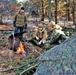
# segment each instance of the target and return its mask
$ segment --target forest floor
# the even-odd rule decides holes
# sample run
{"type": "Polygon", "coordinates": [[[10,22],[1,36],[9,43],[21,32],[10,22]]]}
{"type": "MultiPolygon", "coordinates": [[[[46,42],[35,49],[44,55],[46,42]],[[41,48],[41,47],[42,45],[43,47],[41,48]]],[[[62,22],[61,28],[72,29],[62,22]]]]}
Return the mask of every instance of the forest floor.
{"type": "MultiPolygon", "coordinates": [[[[40,47],[32,45],[32,44],[25,41],[24,40],[24,44],[27,48],[28,52],[29,53],[25,56],[21,54],[17,54],[17,53],[13,51],[8,48],[8,39],[11,34],[9,32],[3,31],[5,32],[1,31],[0,32],[0,75],[19,75],[19,72],[18,74],[19,71],[15,71],[5,72],[1,72],[1,71],[9,69],[16,68],[22,65],[27,63],[28,62],[32,59],[33,59],[37,58],[40,54],[44,52],[43,49],[40,48],[40,47]]],[[[0,28],[0,30],[4,30],[2,29],[7,30],[11,30],[9,31],[13,30],[13,27],[8,25],[9,26],[1,25],[0,28]]]]}
{"type": "MultiPolygon", "coordinates": [[[[28,62],[32,59],[33,59],[37,58],[40,54],[44,52],[44,50],[37,46],[32,45],[32,44],[25,41],[24,42],[25,45],[28,49],[27,48],[28,52],[27,56],[23,56],[22,54],[18,54],[15,52],[14,52],[8,48],[8,39],[10,35],[11,35],[14,28],[12,25],[1,25],[0,28],[1,32],[0,30],[0,75],[19,75],[20,74],[20,70],[18,71],[3,72],[1,72],[1,71],[14,68],[17,68],[22,65],[27,63],[28,62]]],[[[35,26],[37,24],[30,24],[35,26]]]]}
{"type": "MultiPolygon", "coordinates": [[[[0,71],[3,70],[14,68],[16,68],[22,65],[27,63],[28,62],[32,59],[34,59],[38,57],[42,52],[43,54],[43,51],[40,47],[32,45],[32,44],[25,42],[25,46],[27,47],[28,52],[29,53],[25,56],[21,54],[18,54],[15,52],[9,49],[7,44],[9,43],[4,43],[0,45],[0,71]]],[[[17,75],[17,72],[11,72],[13,71],[9,72],[1,72],[0,75],[17,75]]],[[[6,38],[5,41],[6,42],[8,42],[6,38]]]]}

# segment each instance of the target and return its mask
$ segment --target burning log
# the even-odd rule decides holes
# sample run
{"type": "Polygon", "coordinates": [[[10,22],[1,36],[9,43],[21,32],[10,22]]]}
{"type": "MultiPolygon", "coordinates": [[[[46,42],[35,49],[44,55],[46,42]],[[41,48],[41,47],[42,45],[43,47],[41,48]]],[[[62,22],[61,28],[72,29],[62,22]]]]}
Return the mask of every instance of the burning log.
{"type": "Polygon", "coordinates": [[[12,35],[8,38],[8,47],[11,50],[15,51],[16,53],[24,54],[25,53],[27,55],[29,54],[29,55],[32,55],[32,57],[36,57],[41,54],[40,53],[42,53],[43,52],[43,49],[40,48],[40,47],[38,47],[31,44],[31,43],[26,42],[26,40],[22,41],[19,38],[20,35],[24,33],[17,33],[17,34],[12,35]],[[22,49],[23,50],[24,47],[24,51],[20,52],[20,50],[19,50],[21,45],[21,46],[22,49]],[[19,50],[19,52],[16,51],[19,50]],[[22,46],[21,46],[22,45],[22,46]],[[19,49],[18,48],[19,48],[19,49]],[[25,51],[25,52],[24,52],[25,51]],[[34,56],[35,55],[35,56],[34,56]]]}
{"type": "Polygon", "coordinates": [[[23,43],[20,41],[19,47],[17,49],[16,53],[21,53],[25,54],[27,52],[25,52],[23,43]]]}
{"type": "Polygon", "coordinates": [[[9,44],[8,45],[8,49],[9,47],[11,51],[12,50],[16,52],[18,54],[25,54],[26,53],[24,44],[23,43],[19,38],[23,33],[16,33],[18,34],[11,35],[8,39],[9,44]]]}

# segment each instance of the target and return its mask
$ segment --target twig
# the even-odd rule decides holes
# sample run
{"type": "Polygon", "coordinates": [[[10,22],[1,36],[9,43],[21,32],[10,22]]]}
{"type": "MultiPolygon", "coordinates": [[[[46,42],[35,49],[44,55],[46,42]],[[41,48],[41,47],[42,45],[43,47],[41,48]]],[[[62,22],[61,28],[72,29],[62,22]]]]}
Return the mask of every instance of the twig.
{"type": "Polygon", "coordinates": [[[7,69],[3,70],[0,70],[0,72],[9,72],[18,70],[24,67],[25,66],[29,65],[27,64],[33,64],[31,63],[37,62],[38,58],[34,59],[32,59],[28,62],[16,68],[7,69]]]}
{"type": "Polygon", "coordinates": [[[41,53],[36,50],[35,50],[37,53],[41,55],[41,53]]]}
{"type": "Polygon", "coordinates": [[[21,75],[27,71],[31,69],[36,67],[38,64],[34,64],[36,65],[32,66],[29,68],[21,72],[20,75],[21,75]]]}

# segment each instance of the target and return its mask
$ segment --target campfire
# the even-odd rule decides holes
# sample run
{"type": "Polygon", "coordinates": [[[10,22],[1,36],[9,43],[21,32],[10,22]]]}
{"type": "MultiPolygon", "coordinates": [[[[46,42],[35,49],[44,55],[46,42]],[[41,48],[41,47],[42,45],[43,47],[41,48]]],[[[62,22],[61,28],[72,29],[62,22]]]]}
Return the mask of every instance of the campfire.
{"type": "Polygon", "coordinates": [[[27,52],[24,50],[24,46],[22,42],[20,40],[20,44],[16,51],[17,54],[25,54],[27,52]]]}
{"type": "Polygon", "coordinates": [[[12,50],[18,54],[21,54],[25,56],[26,55],[25,46],[23,42],[19,39],[19,34],[15,34],[14,38],[12,34],[8,39],[9,41],[8,47],[9,45],[8,49],[9,47],[11,51],[12,50]]]}

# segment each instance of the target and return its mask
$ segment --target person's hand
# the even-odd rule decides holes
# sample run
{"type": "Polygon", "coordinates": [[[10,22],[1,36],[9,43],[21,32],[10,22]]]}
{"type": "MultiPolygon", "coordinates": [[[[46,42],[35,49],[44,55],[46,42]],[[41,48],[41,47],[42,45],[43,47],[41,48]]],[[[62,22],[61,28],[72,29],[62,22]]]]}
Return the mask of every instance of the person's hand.
{"type": "Polygon", "coordinates": [[[36,39],[39,40],[39,39],[36,35],[36,39]]]}
{"type": "Polygon", "coordinates": [[[24,28],[27,29],[27,24],[26,25],[25,23],[24,28]]]}
{"type": "Polygon", "coordinates": [[[41,40],[38,44],[39,46],[41,44],[41,40]]]}
{"type": "Polygon", "coordinates": [[[13,25],[15,28],[16,26],[16,22],[14,20],[13,25]]]}
{"type": "Polygon", "coordinates": [[[43,41],[42,40],[37,44],[40,45],[43,41]]]}
{"type": "Polygon", "coordinates": [[[45,40],[41,42],[43,43],[43,44],[47,41],[45,40]]]}

